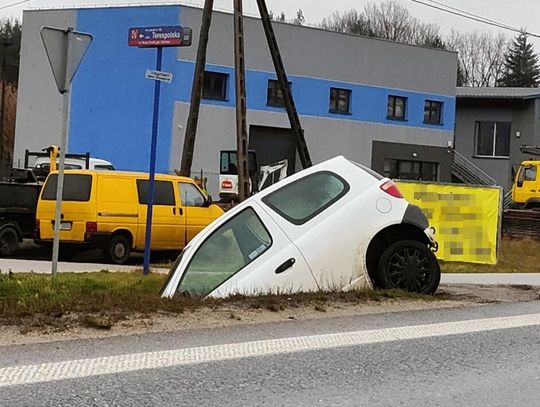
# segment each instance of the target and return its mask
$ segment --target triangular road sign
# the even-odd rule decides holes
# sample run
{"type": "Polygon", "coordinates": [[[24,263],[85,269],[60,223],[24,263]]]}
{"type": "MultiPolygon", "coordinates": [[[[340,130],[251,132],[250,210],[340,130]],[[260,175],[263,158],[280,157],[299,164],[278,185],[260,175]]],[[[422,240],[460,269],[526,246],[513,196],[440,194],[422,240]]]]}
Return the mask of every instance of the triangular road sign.
{"type": "Polygon", "coordinates": [[[63,94],[68,90],[71,82],[93,38],[91,34],[73,31],[73,28],[63,29],[51,27],[42,27],[41,32],[42,39],[53,73],[59,92],[63,94]]]}

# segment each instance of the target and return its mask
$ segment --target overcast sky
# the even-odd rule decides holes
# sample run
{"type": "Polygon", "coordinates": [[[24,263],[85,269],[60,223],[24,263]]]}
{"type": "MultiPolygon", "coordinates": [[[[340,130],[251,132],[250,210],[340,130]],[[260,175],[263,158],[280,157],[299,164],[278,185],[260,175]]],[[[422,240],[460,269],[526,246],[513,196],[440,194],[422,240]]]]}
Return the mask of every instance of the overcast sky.
{"type": "MultiPolygon", "coordinates": [[[[533,33],[540,34],[540,1],[536,0],[438,0],[443,3],[513,26],[526,28],[533,33]]],[[[307,22],[311,24],[317,24],[321,19],[337,10],[341,11],[353,8],[362,9],[367,3],[377,3],[384,0],[334,0],[330,1],[316,0],[267,0],[268,8],[277,13],[284,11],[288,17],[293,17],[298,9],[302,9],[307,22]]],[[[496,31],[496,29],[479,23],[454,16],[415,3],[410,0],[395,0],[408,8],[413,15],[423,20],[439,24],[443,33],[449,32],[453,28],[462,31],[478,30],[483,31],[496,31]]],[[[163,4],[167,0],[114,0],[110,1],[100,0],[32,0],[28,3],[0,10],[0,15],[6,17],[21,17],[23,9],[55,7],[105,5],[144,3],[156,3],[163,4]]],[[[256,14],[256,0],[243,0],[246,13],[256,14]]],[[[221,9],[231,9],[233,0],[215,0],[215,7],[221,9]]],[[[186,0],[178,3],[202,5],[204,0],[186,0]]],[[[0,6],[14,3],[18,0],[0,0],[0,6]]],[[[536,47],[540,52],[540,40],[535,40],[536,47]]],[[[509,35],[514,35],[510,32],[505,32],[509,35]]]]}

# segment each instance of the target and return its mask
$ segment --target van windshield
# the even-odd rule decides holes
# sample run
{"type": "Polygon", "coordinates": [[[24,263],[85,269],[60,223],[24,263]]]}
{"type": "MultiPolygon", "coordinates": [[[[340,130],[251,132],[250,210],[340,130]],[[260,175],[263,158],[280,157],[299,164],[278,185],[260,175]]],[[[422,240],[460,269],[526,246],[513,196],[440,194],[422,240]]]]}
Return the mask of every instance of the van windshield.
{"type": "MultiPolygon", "coordinates": [[[[63,201],[87,202],[90,200],[92,181],[92,175],[74,174],[65,174],[63,194],[63,201]]],[[[51,174],[48,178],[43,190],[42,196],[42,200],[49,200],[53,201],[56,200],[56,194],[58,179],[58,174],[51,174]]]]}

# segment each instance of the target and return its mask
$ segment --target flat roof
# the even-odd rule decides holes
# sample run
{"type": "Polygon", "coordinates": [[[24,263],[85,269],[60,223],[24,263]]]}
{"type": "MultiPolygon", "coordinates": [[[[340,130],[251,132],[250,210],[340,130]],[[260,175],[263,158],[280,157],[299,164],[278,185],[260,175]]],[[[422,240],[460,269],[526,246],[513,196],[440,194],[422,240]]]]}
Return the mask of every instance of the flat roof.
{"type": "MultiPolygon", "coordinates": [[[[148,3],[142,2],[138,4],[130,3],[109,4],[97,5],[88,4],[64,6],[42,7],[33,7],[22,11],[24,12],[36,12],[66,10],[99,9],[110,9],[123,8],[176,6],[194,9],[202,10],[203,6],[190,3],[183,3],[182,0],[178,1],[171,0],[160,3],[148,3]]],[[[287,25],[299,29],[309,29],[328,33],[360,38],[372,41],[380,41],[392,44],[417,48],[443,53],[458,55],[457,51],[423,45],[394,41],[389,39],[374,37],[346,32],[325,29],[319,26],[307,23],[301,25],[286,21],[284,22],[273,20],[273,24],[278,24],[287,25]]],[[[233,15],[232,11],[213,6],[213,13],[233,15]]],[[[244,13],[244,18],[248,19],[261,20],[260,16],[247,13],[244,13]]]]}
{"type": "Polygon", "coordinates": [[[530,99],[540,98],[540,88],[504,87],[458,87],[456,93],[456,97],[459,99],[530,99]]]}

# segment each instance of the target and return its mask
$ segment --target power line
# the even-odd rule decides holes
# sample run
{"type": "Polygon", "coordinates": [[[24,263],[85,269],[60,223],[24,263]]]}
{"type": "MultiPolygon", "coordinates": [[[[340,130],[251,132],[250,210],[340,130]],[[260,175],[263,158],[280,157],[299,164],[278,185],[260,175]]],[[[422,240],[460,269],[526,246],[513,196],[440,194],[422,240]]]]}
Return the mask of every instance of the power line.
{"type": "Polygon", "coordinates": [[[31,0],[22,0],[20,1],[19,1],[12,3],[1,6],[0,5],[0,10],[6,9],[14,6],[26,3],[27,3],[31,0]]]}
{"type": "MultiPolygon", "coordinates": [[[[443,3],[432,0],[426,0],[430,3],[424,1],[418,0],[409,0],[415,3],[419,4],[441,11],[458,16],[464,18],[472,20],[485,24],[490,25],[502,29],[512,31],[518,33],[524,32],[521,29],[480,16],[451,6],[449,6],[443,3]]],[[[526,35],[531,37],[540,38],[540,35],[525,31],[526,35]]]]}
{"type": "Polygon", "coordinates": [[[27,3],[31,0],[22,0],[8,4],[0,6],[0,10],[2,10],[15,6],[26,3],[27,3]]]}

